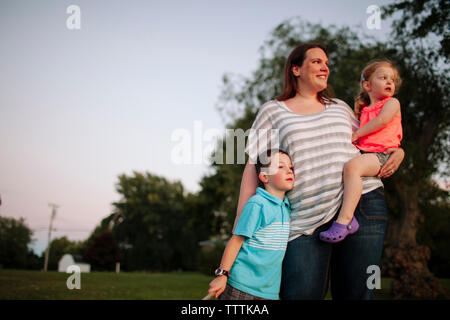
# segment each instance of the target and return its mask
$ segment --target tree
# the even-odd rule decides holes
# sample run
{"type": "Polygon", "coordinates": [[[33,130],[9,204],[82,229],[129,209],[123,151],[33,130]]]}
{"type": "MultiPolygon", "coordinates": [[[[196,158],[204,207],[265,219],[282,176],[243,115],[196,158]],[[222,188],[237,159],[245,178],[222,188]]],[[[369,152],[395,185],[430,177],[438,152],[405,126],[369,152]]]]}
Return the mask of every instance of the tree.
{"type": "Polygon", "coordinates": [[[448,22],[450,19],[450,7],[447,0],[403,0],[383,7],[383,13],[387,16],[391,16],[400,13],[400,17],[394,20],[392,25],[395,35],[396,41],[415,42],[414,40],[422,40],[432,36],[437,38],[437,40],[432,41],[435,51],[429,51],[429,58],[438,59],[438,54],[448,62],[450,54],[450,39],[448,35],[448,22]]]}
{"type": "Polygon", "coordinates": [[[27,258],[26,259],[27,263],[26,264],[25,269],[30,270],[41,270],[43,266],[44,262],[44,259],[36,254],[35,254],[33,250],[28,250],[27,258]]]}
{"type": "MultiPolygon", "coordinates": [[[[430,193],[426,188],[437,190],[436,186],[430,182],[432,175],[437,173],[448,178],[450,153],[448,146],[450,127],[448,44],[448,37],[445,33],[445,22],[440,18],[449,16],[449,8],[441,1],[428,1],[402,1],[384,9],[390,14],[400,11],[401,17],[393,23],[395,37],[391,43],[394,51],[393,59],[399,67],[404,83],[398,95],[402,105],[402,120],[404,128],[404,138],[403,147],[406,153],[405,161],[397,173],[386,184],[388,203],[394,213],[390,222],[387,234],[384,264],[389,273],[393,278],[393,293],[398,298],[434,298],[447,296],[446,292],[430,271],[427,264],[431,256],[429,247],[417,243],[417,234],[429,210],[436,211],[448,208],[448,200],[440,206],[433,205],[437,199],[423,196],[430,193]],[[433,41],[435,36],[441,39],[439,48],[437,41],[433,41]],[[432,32],[434,37],[427,37],[432,32]],[[442,52],[444,56],[437,54],[442,52]]],[[[449,232],[441,241],[449,245],[449,232]]]]}
{"type": "Polygon", "coordinates": [[[449,192],[440,188],[432,180],[423,185],[422,191],[423,196],[419,204],[421,211],[424,215],[425,219],[423,226],[419,230],[417,236],[417,242],[425,245],[430,248],[430,259],[429,266],[431,271],[438,277],[446,278],[450,278],[450,252],[448,248],[450,244],[449,238],[450,222],[450,207],[449,192]]]}
{"type": "Polygon", "coordinates": [[[123,265],[126,270],[153,270],[164,271],[180,269],[190,270],[196,267],[197,257],[199,250],[198,241],[207,239],[212,231],[212,212],[205,207],[206,199],[190,194],[185,195],[183,185],[179,181],[171,182],[164,178],[148,173],[142,174],[135,171],[132,176],[121,175],[116,186],[117,192],[122,195],[121,200],[113,204],[115,208],[113,213],[102,221],[102,225],[110,227],[121,250],[123,265]]]}
{"type": "Polygon", "coordinates": [[[25,220],[22,218],[16,219],[9,217],[4,217],[0,216],[0,266],[7,268],[19,268],[17,269],[27,268],[29,257],[35,258],[27,247],[32,241],[32,232],[29,227],[25,224],[25,220]]]}
{"type": "MultiPolygon", "coordinates": [[[[74,256],[82,256],[85,249],[86,243],[82,241],[71,241],[65,236],[62,237],[53,239],[50,244],[50,250],[48,264],[48,270],[58,270],[59,259],[60,260],[64,254],[70,254],[74,256]]],[[[40,260],[44,261],[45,251],[41,255],[40,260]]]]}
{"type": "Polygon", "coordinates": [[[92,240],[87,243],[87,246],[83,255],[83,259],[87,262],[91,264],[93,270],[105,271],[109,271],[114,270],[116,262],[118,262],[119,254],[119,249],[117,244],[111,231],[106,230],[103,233],[95,235],[92,240]]]}
{"type": "MultiPolygon", "coordinates": [[[[68,247],[70,247],[72,243],[71,242],[66,236],[61,237],[53,239],[50,244],[50,248],[48,264],[48,270],[58,270],[58,265],[59,261],[64,254],[68,253],[68,247]]],[[[43,255],[45,254],[44,252],[43,255]]]]}

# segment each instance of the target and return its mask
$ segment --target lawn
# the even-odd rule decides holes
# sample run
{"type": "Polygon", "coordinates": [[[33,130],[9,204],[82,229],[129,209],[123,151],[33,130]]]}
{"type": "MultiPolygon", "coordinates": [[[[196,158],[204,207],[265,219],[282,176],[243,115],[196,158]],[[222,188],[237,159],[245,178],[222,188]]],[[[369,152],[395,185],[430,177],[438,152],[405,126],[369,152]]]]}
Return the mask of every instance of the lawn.
{"type": "Polygon", "coordinates": [[[212,278],[198,273],[181,272],[167,273],[123,272],[119,274],[104,272],[81,273],[81,289],[68,290],[66,283],[70,274],[55,272],[49,272],[17,270],[0,270],[0,299],[67,299],[71,300],[82,299],[124,300],[131,299],[168,300],[201,299],[206,293],[208,285],[212,278]]]}
{"type": "MultiPolygon", "coordinates": [[[[136,272],[109,273],[103,272],[81,273],[81,289],[68,290],[66,283],[70,274],[63,273],[19,270],[10,270],[0,269],[0,299],[42,299],[46,300],[59,299],[67,299],[72,300],[81,299],[92,300],[96,299],[109,300],[190,300],[200,300],[207,292],[208,285],[212,278],[199,273],[189,272],[158,273],[136,272]]],[[[390,278],[382,278],[381,289],[375,291],[375,299],[393,299],[390,295],[390,278]]],[[[445,287],[450,288],[450,279],[441,279],[445,287]]],[[[326,299],[332,298],[329,291],[326,299]]]]}

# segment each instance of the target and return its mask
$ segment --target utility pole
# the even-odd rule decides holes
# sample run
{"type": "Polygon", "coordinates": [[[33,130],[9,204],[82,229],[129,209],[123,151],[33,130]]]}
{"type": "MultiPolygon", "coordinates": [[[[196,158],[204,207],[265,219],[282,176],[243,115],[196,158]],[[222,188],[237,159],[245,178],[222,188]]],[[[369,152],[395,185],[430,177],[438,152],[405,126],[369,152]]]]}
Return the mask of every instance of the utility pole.
{"type": "Polygon", "coordinates": [[[49,229],[48,234],[48,244],[46,249],[44,267],[44,272],[48,271],[47,270],[48,264],[48,260],[50,248],[50,244],[52,227],[53,219],[54,219],[56,214],[56,210],[59,206],[55,204],[51,204],[50,202],[49,206],[52,208],[52,212],[51,216],[49,229]]]}

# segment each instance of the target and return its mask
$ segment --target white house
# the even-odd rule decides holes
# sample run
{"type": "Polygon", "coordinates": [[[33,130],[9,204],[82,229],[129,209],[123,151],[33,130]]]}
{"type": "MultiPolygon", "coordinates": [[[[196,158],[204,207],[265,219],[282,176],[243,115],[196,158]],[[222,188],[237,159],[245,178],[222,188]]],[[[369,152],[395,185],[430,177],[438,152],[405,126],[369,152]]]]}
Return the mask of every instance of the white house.
{"type": "Polygon", "coordinates": [[[59,260],[58,267],[58,271],[61,272],[66,272],[68,267],[72,265],[75,265],[79,267],[81,272],[84,272],[89,273],[90,271],[90,264],[84,263],[76,256],[75,255],[75,259],[71,254],[66,254],[62,256],[63,257],[59,260]]]}

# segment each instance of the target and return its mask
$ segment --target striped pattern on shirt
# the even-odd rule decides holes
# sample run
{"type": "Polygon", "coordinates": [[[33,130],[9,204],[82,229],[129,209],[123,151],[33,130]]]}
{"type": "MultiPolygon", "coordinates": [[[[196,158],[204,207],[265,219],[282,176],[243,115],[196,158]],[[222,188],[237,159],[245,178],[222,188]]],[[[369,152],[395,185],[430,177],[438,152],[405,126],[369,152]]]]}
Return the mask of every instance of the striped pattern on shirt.
{"type": "Polygon", "coordinates": [[[267,226],[259,228],[248,241],[248,245],[252,247],[263,249],[272,250],[286,250],[286,247],[289,234],[289,223],[275,222],[267,226]]]}
{"type": "MultiPolygon", "coordinates": [[[[331,220],[338,210],[342,202],[343,192],[343,166],[347,161],[360,154],[359,150],[351,143],[351,133],[359,128],[359,123],[350,107],[342,100],[334,99],[335,103],[327,104],[324,111],[313,114],[298,114],[291,111],[283,102],[272,100],[261,106],[252,127],[252,132],[265,132],[265,134],[250,134],[246,149],[251,161],[255,162],[257,156],[269,148],[280,148],[288,152],[292,160],[295,173],[295,181],[294,188],[286,194],[291,204],[291,216],[289,242],[299,236],[312,234],[315,229],[331,220]]],[[[363,182],[363,194],[383,186],[380,179],[373,177],[364,177],[363,182]]]]}

